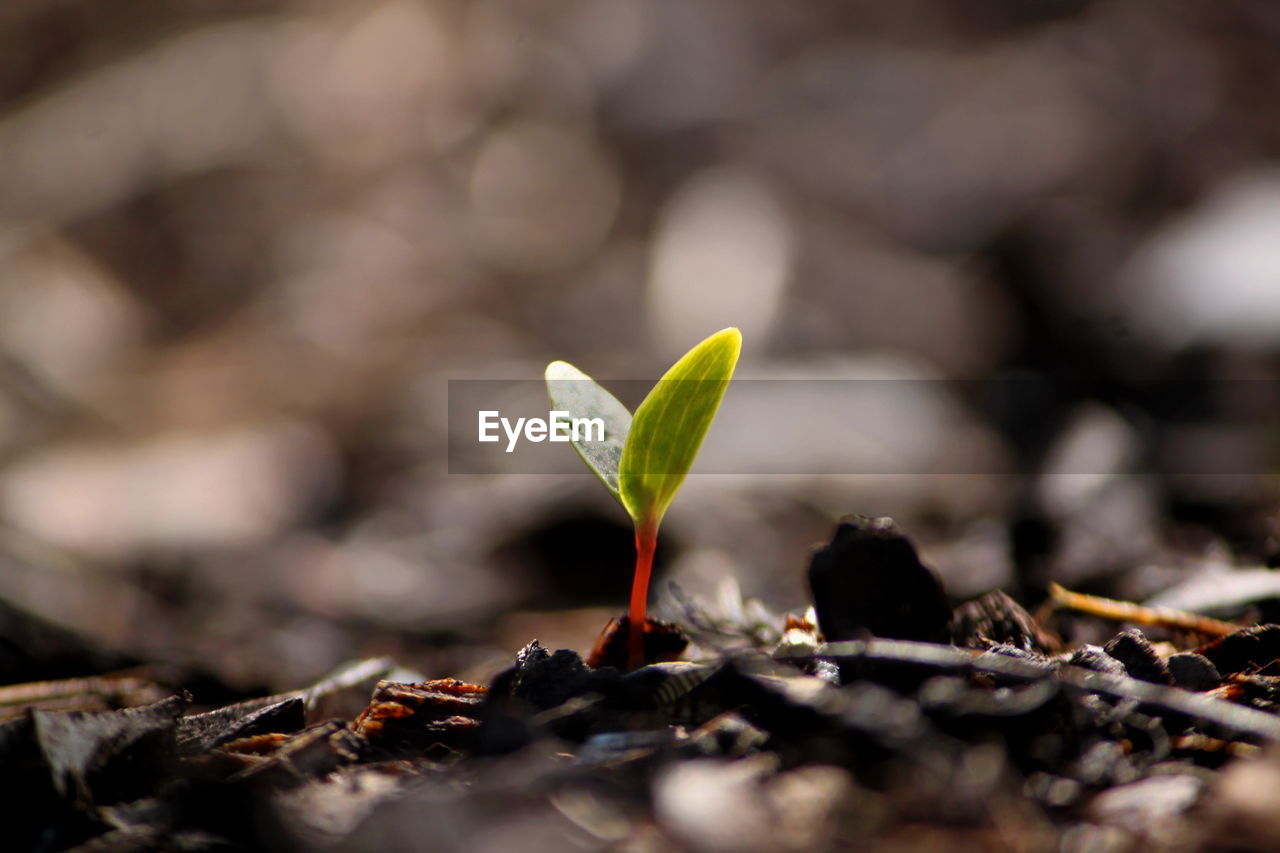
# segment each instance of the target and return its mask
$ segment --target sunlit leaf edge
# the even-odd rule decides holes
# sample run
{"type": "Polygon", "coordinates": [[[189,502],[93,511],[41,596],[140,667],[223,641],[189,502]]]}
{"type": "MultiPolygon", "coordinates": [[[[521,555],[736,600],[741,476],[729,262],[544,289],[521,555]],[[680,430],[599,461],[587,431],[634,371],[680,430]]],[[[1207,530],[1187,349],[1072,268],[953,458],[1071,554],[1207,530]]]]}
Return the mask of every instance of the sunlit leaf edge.
{"type": "Polygon", "coordinates": [[[605,442],[571,442],[574,449],[587,466],[621,503],[619,469],[622,454],[632,422],[632,415],[622,403],[584,372],[566,361],[554,361],[547,365],[544,375],[553,409],[569,411],[572,417],[600,417],[605,421],[605,442]]]}
{"type": "Polygon", "coordinates": [[[690,470],[734,372],[741,348],[741,334],[737,328],[728,328],[711,335],[680,358],[657,383],[635,412],[619,466],[619,498],[637,524],[658,524],[690,470]],[[694,388],[701,406],[691,406],[688,388],[694,388]],[[664,441],[671,442],[665,459],[654,459],[662,454],[664,441]],[[672,405],[685,406],[673,418],[672,405]]]}

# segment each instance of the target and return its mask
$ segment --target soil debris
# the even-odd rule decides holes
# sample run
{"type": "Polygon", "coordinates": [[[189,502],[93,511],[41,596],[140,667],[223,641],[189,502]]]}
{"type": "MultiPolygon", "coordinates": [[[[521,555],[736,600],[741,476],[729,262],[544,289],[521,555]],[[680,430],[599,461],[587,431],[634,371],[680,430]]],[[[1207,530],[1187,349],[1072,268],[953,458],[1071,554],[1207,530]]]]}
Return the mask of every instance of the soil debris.
{"type": "MultiPolygon", "coordinates": [[[[302,849],[338,853],[371,851],[526,849],[523,839],[575,838],[583,849],[676,848],[694,851],[830,850],[910,844],[988,845],[1014,837],[1020,850],[1054,850],[1060,836],[1081,844],[1176,851],[1220,849],[1205,825],[1231,838],[1270,838],[1267,826],[1243,830],[1202,819],[1207,803],[1252,825],[1270,817],[1238,779],[1272,774],[1270,751],[1280,745],[1280,674],[1273,674],[1280,626],[1254,625],[1194,648],[1177,632],[1153,643],[1136,627],[1125,628],[1098,645],[1068,645],[1003,592],[989,594],[951,609],[937,580],[916,560],[914,546],[889,522],[846,522],[814,560],[818,614],[771,614],[757,603],[732,615],[651,632],[709,652],[697,660],[660,660],[631,671],[531,640],[487,686],[452,678],[397,681],[389,659],[358,660],[307,688],[198,710],[186,693],[129,708],[71,711],[41,707],[114,682],[93,678],[3,687],[13,716],[0,724],[0,797],[17,808],[9,832],[16,849],[105,851],[302,849]],[[880,614],[848,595],[907,566],[896,592],[914,600],[880,614]],[[879,636],[874,632],[942,635],[942,642],[879,636]],[[726,637],[757,638],[750,644],[719,645],[726,637]],[[857,636],[823,640],[818,629],[857,636]]],[[[130,688],[116,702],[146,695],[130,688]]]]}
{"type": "Polygon", "coordinates": [[[913,545],[890,518],[848,517],[838,525],[830,543],[813,554],[807,574],[820,629],[829,641],[857,639],[869,634],[879,637],[947,643],[951,635],[951,606],[936,576],[921,563],[913,545]]]}

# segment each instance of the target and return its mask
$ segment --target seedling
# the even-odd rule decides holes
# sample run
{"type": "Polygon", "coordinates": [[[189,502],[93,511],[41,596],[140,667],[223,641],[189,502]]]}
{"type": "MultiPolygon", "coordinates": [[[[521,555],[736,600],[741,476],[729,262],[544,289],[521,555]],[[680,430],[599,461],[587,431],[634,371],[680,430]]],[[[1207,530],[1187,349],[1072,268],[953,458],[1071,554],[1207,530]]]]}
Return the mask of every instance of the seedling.
{"type": "Polygon", "coordinates": [[[663,376],[637,408],[634,416],[613,396],[584,373],[564,361],[549,363],[545,374],[553,409],[569,412],[571,417],[599,417],[605,420],[606,434],[603,442],[573,441],[574,449],[628,512],[635,528],[636,564],[630,600],[628,650],[632,668],[643,664],[647,597],[658,530],[666,511],[690,469],[732,377],[741,347],[741,333],[734,327],[713,334],[686,353],[663,376]]]}

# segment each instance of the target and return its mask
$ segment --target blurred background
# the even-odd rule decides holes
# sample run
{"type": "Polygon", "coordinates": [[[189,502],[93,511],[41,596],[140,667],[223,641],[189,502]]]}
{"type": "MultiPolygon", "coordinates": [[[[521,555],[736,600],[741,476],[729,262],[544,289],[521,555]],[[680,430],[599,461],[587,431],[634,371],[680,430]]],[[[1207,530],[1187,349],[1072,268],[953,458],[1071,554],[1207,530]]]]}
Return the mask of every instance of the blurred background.
{"type": "Polygon", "coordinates": [[[1046,580],[1141,600],[1196,580],[1276,564],[1280,290],[1280,7],[1264,0],[927,0],[782,3],[759,0],[171,0],[167,3],[9,0],[0,6],[0,599],[132,656],[194,664],[239,687],[294,687],[357,655],[390,653],[428,675],[487,675],[530,639],[582,649],[626,599],[632,554],[626,517],[590,476],[450,476],[446,459],[448,379],[538,379],[548,359],[566,358],[599,378],[651,379],[706,333],[737,324],[747,339],[740,376],[763,378],[1015,379],[1006,395],[976,395],[939,381],[854,423],[812,399],[797,411],[727,412],[781,438],[742,447],[707,442],[722,471],[738,453],[834,454],[852,471],[861,445],[890,446],[904,474],[694,476],[666,520],[655,599],[672,578],[689,594],[733,607],[733,582],[777,611],[804,606],[806,553],[844,512],[897,516],[959,599],[1001,586],[1034,603],[1046,580]],[[986,475],[955,476],[950,454],[979,452],[986,475]]]}

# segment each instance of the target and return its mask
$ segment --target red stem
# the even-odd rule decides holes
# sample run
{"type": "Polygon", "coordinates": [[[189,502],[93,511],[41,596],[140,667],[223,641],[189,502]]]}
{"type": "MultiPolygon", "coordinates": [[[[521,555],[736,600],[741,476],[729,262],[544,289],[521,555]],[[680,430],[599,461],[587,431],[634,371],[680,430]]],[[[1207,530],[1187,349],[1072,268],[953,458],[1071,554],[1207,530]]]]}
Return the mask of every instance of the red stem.
{"type": "Polygon", "coordinates": [[[637,526],[635,539],[637,556],[630,603],[628,645],[630,666],[633,670],[644,665],[644,639],[646,622],[647,593],[651,574],[653,557],[656,544],[658,525],[650,522],[637,526]]]}

